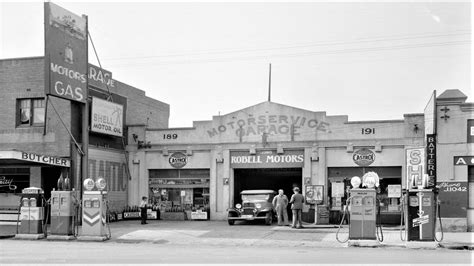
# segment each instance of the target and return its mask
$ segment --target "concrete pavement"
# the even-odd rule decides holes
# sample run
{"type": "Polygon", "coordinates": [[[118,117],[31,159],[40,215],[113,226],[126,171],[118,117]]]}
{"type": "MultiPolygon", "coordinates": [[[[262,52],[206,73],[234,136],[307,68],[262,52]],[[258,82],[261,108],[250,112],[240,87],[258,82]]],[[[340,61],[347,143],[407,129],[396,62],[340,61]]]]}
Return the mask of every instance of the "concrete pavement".
{"type": "MultiPolygon", "coordinates": [[[[134,221],[121,221],[110,224],[112,237],[109,241],[121,243],[137,243],[144,242],[183,245],[238,246],[261,246],[298,247],[347,247],[347,243],[340,243],[336,240],[337,226],[322,226],[306,224],[304,229],[293,229],[289,227],[276,225],[268,226],[257,223],[237,223],[233,226],[229,226],[225,221],[161,221],[151,220],[145,225],[141,225],[139,220],[134,221]]],[[[474,233],[468,232],[445,232],[442,240],[438,244],[440,248],[459,249],[474,249],[473,241],[474,233]]],[[[400,232],[398,228],[383,228],[383,241],[376,246],[397,248],[405,247],[405,242],[400,239],[400,232]]],[[[0,225],[0,236],[9,237],[14,235],[16,227],[0,225]]],[[[348,236],[348,229],[346,225],[339,231],[339,240],[345,240],[348,236]]],[[[442,237],[439,232],[438,238],[442,237]]]]}

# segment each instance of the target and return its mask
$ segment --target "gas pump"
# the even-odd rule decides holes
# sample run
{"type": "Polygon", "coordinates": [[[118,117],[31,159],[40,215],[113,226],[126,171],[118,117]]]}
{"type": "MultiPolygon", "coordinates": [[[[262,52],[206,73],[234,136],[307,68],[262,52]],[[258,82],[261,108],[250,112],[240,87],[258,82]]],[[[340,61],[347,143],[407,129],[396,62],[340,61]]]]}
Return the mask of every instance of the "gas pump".
{"type": "Polygon", "coordinates": [[[344,243],[350,240],[358,241],[365,240],[378,240],[379,242],[383,242],[383,233],[381,228],[379,216],[380,216],[380,210],[377,200],[377,190],[374,188],[379,186],[379,178],[377,174],[373,172],[369,172],[364,175],[362,185],[366,188],[359,188],[361,184],[361,179],[355,175],[351,180],[352,189],[350,189],[350,196],[346,201],[344,208],[343,218],[336,234],[336,238],[340,243],[344,243]],[[347,239],[342,241],[339,238],[339,233],[344,219],[347,214],[349,215],[349,235],[347,239]]]}
{"type": "Polygon", "coordinates": [[[107,182],[102,178],[98,178],[96,182],[90,178],[89,178],[84,181],[85,190],[83,194],[82,209],[82,231],[77,240],[92,241],[104,241],[110,239],[111,236],[107,221],[106,215],[108,206],[107,201],[107,191],[104,191],[107,182]]]}
{"type": "Polygon", "coordinates": [[[46,223],[44,219],[45,209],[47,205],[46,201],[44,197],[44,193],[43,189],[35,187],[29,187],[22,190],[20,202],[20,214],[17,221],[17,233],[14,238],[23,239],[40,239],[45,237],[46,233],[46,223]],[[20,224],[19,229],[18,226],[19,222],[20,224]]]}
{"type": "MultiPolygon", "coordinates": [[[[407,241],[440,241],[442,238],[437,240],[435,231],[436,227],[436,219],[438,215],[440,226],[441,222],[439,211],[438,188],[426,188],[428,177],[425,173],[424,175],[417,175],[412,177],[408,190],[405,194],[404,205],[405,203],[404,214],[405,218],[406,238],[407,241]]],[[[441,225],[441,233],[443,233],[441,225]]]]}
{"type": "Polygon", "coordinates": [[[75,224],[77,223],[76,216],[77,211],[79,206],[77,198],[77,193],[74,189],[71,191],[62,191],[61,192],[62,188],[69,189],[67,183],[68,178],[65,179],[66,186],[62,186],[62,174],[58,181],[58,190],[53,190],[51,193],[51,234],[47,239],[53,239],[70,240],[75,238],[75,224]]]}

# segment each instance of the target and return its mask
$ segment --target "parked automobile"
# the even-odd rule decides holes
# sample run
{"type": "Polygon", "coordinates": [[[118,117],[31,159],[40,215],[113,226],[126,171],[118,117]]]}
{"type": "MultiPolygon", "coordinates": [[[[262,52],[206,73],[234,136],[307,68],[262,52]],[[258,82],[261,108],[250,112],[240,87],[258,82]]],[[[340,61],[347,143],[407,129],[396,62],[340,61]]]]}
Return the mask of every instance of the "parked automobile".
{"type": "Polygon", "coordinates": [[[234,208],[230,208],[227,210],[228,214],[228,225],[234,225],[235,221],[240,220],[245,220],[249,221],[254,220],[264,220],[266,225],[271,225],[274,219],[275,211],[272,202],[274,195],[275,197],[276,192],[272,190],[244,190],[240,193],[241,195],[241,203],[237,203],[234,208]]]}

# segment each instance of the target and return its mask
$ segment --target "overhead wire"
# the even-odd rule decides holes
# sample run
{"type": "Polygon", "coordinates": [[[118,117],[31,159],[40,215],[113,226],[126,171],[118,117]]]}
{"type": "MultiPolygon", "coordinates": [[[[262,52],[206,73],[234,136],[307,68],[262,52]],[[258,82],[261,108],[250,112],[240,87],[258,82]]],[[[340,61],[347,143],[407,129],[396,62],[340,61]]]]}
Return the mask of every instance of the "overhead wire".
{"type": "MultiPolygon", "coordinates": [[[[395,38],[388,36],[390,38],[364,38],[351,41],[338,41],[316,42],[312,43],[289,46],[262,48],[240,49],[216,50],[204,50],[196,52],[186,53],[181,53],[161,55],[136,56],[134,57],[125,57],[103,58],[110,61],[128,59],[144,59],[161,58],[172,57],[191,56],[198,55],[217,54],[234,53],[255,52],[260,51],[279,50],[301,48],[315,47],[319,46],[340,45],[344,45],[362,43],[379,42],[394,41],[407,40],[443,37],[453,36],[470,35],[470,31],[460,31],[463,33],[443,34],[436,34],[420,35],[401,37],[395,38]]],[[[396,34],[391,36],[397,36],[396,34]]]]}
{"type": "Polygon", "coordinates": [[[306,56],[323,55],[345,54],[350,53],[359,53],[374,52],[406,49],[436,47],[450,46],[455,45],[466,45],[472,43],[469,41],[454,41],[452,42],[429,43],[405,45],[390,46],[363,48],[343,49],[323,51],[305,52],[286,54],[253,55],[237,57],[194,59],[161,61],[153,62],[131,63],[127,63],[126,65],[116,64],[110,64],[115,67],[146,67],[158,65],[186,64],[199,63],[212,63],[221,62],[244,61],[248,61],[261,60],[271,58],[286,58],[306,56]]]}

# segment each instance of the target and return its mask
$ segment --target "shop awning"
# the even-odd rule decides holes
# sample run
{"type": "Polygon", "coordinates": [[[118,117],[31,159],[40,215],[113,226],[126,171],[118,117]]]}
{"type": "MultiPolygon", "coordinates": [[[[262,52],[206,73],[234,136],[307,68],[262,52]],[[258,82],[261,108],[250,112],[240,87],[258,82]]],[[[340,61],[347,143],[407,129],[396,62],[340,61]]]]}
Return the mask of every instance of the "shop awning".
{"type": "Polygon", "coordinates": [[[70,167],[71,163],[70,159],[55,156],[39,154],[30,152],[26,152],[14,150],[10,150],[6,151],[0,151],[0,163],[14,164],[19,162],[23,162],[43,164],[64,167],[70,167]]]}

